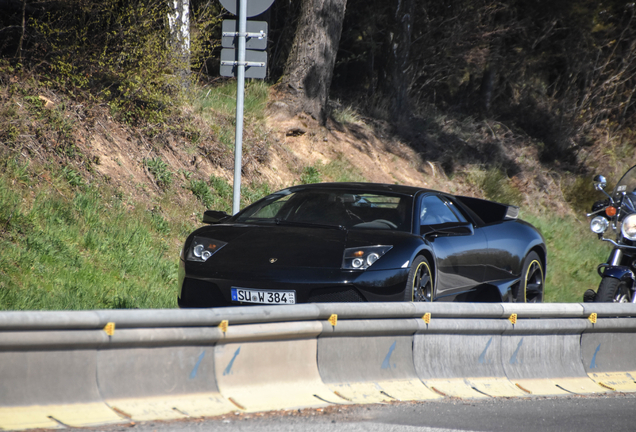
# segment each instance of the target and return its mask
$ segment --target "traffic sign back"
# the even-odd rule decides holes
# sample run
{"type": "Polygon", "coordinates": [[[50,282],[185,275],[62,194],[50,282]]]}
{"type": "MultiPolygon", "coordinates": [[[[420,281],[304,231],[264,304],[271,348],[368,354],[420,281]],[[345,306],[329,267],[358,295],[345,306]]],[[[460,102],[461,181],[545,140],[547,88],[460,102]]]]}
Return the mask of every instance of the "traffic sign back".
{"type": "MultiPolygon", "coordinates": [[[[247,13],[246,17],[252,17],[260,14],[264,12],[273,4],[274,0],[247,0],[247,13]]],[[[220,0],[220,2],[231,14],[238,15],[239,4],[240,0],[220,0]]]]}

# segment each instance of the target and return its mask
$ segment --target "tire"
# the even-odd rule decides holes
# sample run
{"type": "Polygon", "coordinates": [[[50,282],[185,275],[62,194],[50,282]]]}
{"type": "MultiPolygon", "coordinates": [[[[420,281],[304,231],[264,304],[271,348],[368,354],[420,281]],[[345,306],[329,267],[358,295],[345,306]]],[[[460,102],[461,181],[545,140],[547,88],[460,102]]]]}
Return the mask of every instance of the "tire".
{"type": "Polygon", "coordinates": [[[545,275],[542,263],[537,253],[533,251],[526,256],[522,269],[521,278],[514,301],[522,303],[537,303],[542,302],[543,298],[544,290],[545,275]]]}
{"type": "Polygon", "coordinates": [[[405,301],[414,302],[428,302],[432,301],[433,281],[431,269],[426,258],[420,255],[415,258],[411,266],[407,280],[405,292],[405,301]]]}
{"type": "Polygon", "coordinates": [[[606,277],[601,280],[597,294],[594,301],[597,302],[606,302],[627,303],[631,302],[631,293],[627,282],[610,277],[606,277]]]}

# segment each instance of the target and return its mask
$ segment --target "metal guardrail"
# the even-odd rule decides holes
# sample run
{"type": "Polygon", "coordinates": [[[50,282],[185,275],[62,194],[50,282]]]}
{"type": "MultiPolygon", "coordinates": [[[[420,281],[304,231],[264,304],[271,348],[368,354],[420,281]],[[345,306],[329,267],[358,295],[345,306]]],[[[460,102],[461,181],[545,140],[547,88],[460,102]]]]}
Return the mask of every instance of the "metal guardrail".
{"type": "Polygon", "coordinates": [[[110,322],[115,322],[118,328],[204,327],[217,325],[224,320],[239,324],[318,320],[326,320],[334,313],[341,319],[375,319],[420,318],[423,314],[428,313],[437,318],[506,318],[515,313],[520,318],[587,318],[594,312],[599,317],[636,317],[636,304],[586,303],[554,303],[525,304],[505,303],[323,303],[286,306],[253,306],[207,309],[113,310],[77,311],[50,311],[0,312],[0,331],[15,330],[41,330],[100,329],[110,322]]]}
{"type": "Polygon", "coordinates": [[[190,310],[128,310],[0,312],[0,428],[19,429],[65,425],[78,426],[135,420],[217,415],[232,411],[256,411],[390,400],[431,400],[445,396],[469,398],[598,393],[636,390],[636,304],[337,303],[284,306],[259,306],[190,310]]]}

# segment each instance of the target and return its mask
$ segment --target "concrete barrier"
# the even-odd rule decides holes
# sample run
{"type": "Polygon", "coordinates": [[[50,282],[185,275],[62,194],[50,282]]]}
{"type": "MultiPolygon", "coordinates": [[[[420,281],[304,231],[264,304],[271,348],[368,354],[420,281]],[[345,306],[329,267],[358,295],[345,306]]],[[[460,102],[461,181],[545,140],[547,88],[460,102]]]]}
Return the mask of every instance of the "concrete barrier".
{"type": "Polygon", "coordinates": [[[626,392],[636,392],[636,333],[617,333],[595,332],[583,334],[581,340],[581,350],[583,367],[591,379],[607,389],[626,392]]]}
{"type": "Polygon", "coordinates": [[[499,360],[500,346],[500,338],[497,334],[481,335],[461,335],[417,334],[414,339],[414,352],[415,364],[418,375],[427,387],[444,396],[466,398],[478,398],[490,396],[523,396],[523,392],[513,386],[506,378],[499,360]]]}
{"type": "Polygon", "coordinates": [[[97,379],[100,395],[109,407],[121,415],[136,421],[158,419],[166,419],[220,415],[237,409],[222,397],[216,385],[214,360],[214,345],[206,346],[182,347],[132,348],[104,350],[99,351],[97,357],[97,379]]]}
{"type": "Polygon", "coordinates": [[[342,401],[321,381],[316,364],[317,350],[317,340],[313,338],[294,340],[221,344],[216,346],[215,351],[216,374],[221,394],[238,409],[247,412],[314,407],[320,407],[342,401]]]}
{"type": "Polygon", "coordinates": [[[596,313],[605,319],[600,319],[594,324],[590,324],[581,338],[581,355],[584,368],[590,378],[600,385],[611,390],[627,392],[636,392],[636,319],[625,319],[616,317],[633,316],[630,309],[631,304],[602,304],[597,308],[590,308],[589,313],[596,313]]]}
{"type": "Polygon", "coordinates": [[[103,403],[95,380],[96,372],[96,350],[80,350],[66,351],[52,350],[50,351],[32,351],[0,352],[0,428],[12,430],[38,428],[56,428],[66,426],[77,427],[119,422],[123,419],[103,403]]]}
{"type": "Polygon", "coordinates": [[[202,310],[39,312],[0,312],[0,429],[75,427],[134,420],[166,419],[216,415],[232,411],[257,411],[398,400],[433,400],[444,396],[470,398],[599,393],[617,391],[636,391],[636,305],[588,304],[560,305],[415,303],[317,304],[289,306],[223,308],[202,310]],[[114,322],[114,333],[108,335],[103,326],[114,322]]]}
{"type": "Polygon", "coordinates": [[[318,340],[318,366],[322,380],[335,394],[348,401],[356,403],[369,403],[399,400],[430,400],[442,397],[426,387],[420,380],[416,373],[413,361],[413,333],[418,329],[418,322],[413,319],[372,321],[368,320],[356,320],[346,321],[334,326],[327,322],[323,322],[323,331],[318,340]]]}
{"type": "Polygon", "coordinates": [[[582,319],[561,320],[557,319],[542,319],[540,320],[521,320],[515,325],[505,331],[502,340],[502,361],[506,374],[512,382],[527,393],[545,395],[605,393],[607,390],[590,380],[585,371],[581,362],[581,350],[580,341],[581,335],[591,324],[588,320],[582,319]]]}
{"type": "Polygon", "coordinates": [[[220,393],[238,409],[249,412],[307,407],[318,407],[333,403],[340,401],[321,381],[316,362],[317,354],[317,337],[323,329],[318,321],[279,323],[263,325],[239,326],[231,326],[228,330],[226,339],[219,342],[215,348],[215,363],[216,377],[220,393]]]}

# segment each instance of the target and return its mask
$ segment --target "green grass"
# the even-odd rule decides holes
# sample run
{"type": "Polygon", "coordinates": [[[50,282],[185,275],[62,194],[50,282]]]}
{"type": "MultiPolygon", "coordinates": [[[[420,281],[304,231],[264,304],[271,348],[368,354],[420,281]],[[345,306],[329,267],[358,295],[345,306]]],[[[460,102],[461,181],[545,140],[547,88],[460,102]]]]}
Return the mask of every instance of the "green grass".
{"type": "Polygon", "coordinates": [[[0,310],[55,310],[121,308],[163,308],[176,307],[178,258],[178,244],[195,226],[181,221],[188,219],[185,215],[176,222],[169,222],[158,210],[148,211],[143,205],[129,206],[110,191],[86,186],[73,190],[62,173],[50,182],[38,185],[35,180],[15,182],[15,168],[0,177],[0,292],[0,310]]]}
{"type": "Polygon", "coordinates": [[[341,182],[362,182],[367,181],[360,171],[347,160],[343,154],[339,154],[335,159],[325,165],[320,161],[313,165],[305,167],[300,176],[300,183],[304,184],[319,183],[324,181],[341,182]]]}
{"type": "MultiPolygon", "coordinates": [[[[204,209],[210,209],[224,211],[229,214],[232,210],[233,198],[233,186],[223,179],[212,175],[209,181],[191,179],[188,184],[187,187],[198,200],[203,205],[204,209]]],[[[241,186],[241,208],[242,208],[273,192],[268,185],[264,183],[251,183],[247,184],[243,183],[241,186]]]]}
{"type": "Polygon", "coordinates": [[[606,261],[611,249],[609,244],[601,241],[590,231],[586,222],[579,221],[571,217],[563,218],[555,216],[545,216],[532,215],[524,213],[521,217],[531,223],[544,235],[548,252],[548,267],[544,301],[549,302],[582,302],[583,294],[587,289],[597,289],[600,282],[596,269],[599,264],[606,261]]]}
{"type": "MultiPolygon", "coordinates": [[[[236,110],[237,86],[236,81],[230,80],[218,85],[203,89],[193,101],[194,108],[197,113],[210,127],[213,133],[215,140],[224,145],[227,150],[233,150],[235,145],[236,110]]],[[[243,111],[244,121],[243,148],[248,153],[252,146],[259,142],[269,142],[268,130],[263,127],[265,120],[265,115],[269,92],[269,85],[260,80],[255,80],[246,82],[244,97],[244,107],[243,111]]]]}
{"type": "Polygon", "coordinates": [[[322,175],[320,171],[320,167],[314,166],[306,166],[300,176],[300,183],[305,184],[309,184],[318,183],[322,182],[322,175]]]}
{"type": "MultiPolygon", "coordinates": [[[[237,86],[236,82],[232,80],[218,86],[212,87],[202,92],[195,105],[198,111],[204,114],[214,112],[227,116],[235,116],[236,108],[237,86]]],[[[246,119],[263,119],[268,98],[269,86],[261,80],[255,80],[246,82],[244,98],[244,115],[246,119]]]]}
{"type": "Polygon", "coordinates": [[[339,154],[336,158],[327,164],[322,169],[322,173],[333,181],[340,182],[362,182],[366,181],[362,173],[349,162],[343,154],[339,154]]]}

